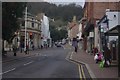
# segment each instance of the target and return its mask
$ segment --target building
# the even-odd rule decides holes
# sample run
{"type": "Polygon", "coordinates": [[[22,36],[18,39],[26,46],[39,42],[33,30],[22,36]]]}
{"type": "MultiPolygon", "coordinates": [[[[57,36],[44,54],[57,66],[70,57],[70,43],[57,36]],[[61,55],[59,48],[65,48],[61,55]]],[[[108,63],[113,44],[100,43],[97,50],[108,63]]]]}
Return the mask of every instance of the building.
{"type": "Polygon", "coordinates": [[[117,2],[85,2],[84,10],[83,25],[83,30],[82,37],[84,37],[83,41],[84,39],[84,50],[86,50],[88,52],[92,52],[92,49],[95,47],[99,48],[100,47],[99,42],[98,31],[98,27],[96,25],[106,12],[106,10],[110,9],[111,10],[119,10],[118,5],[119,7],[119,3],[117,2]],[[91,34],[93,35],[91,38],[91,34]]]}
{"type": "Polygon", "coordinates": [[[109,44],[111,44],[110,47],[112,54],[111,53],[112,57],[113,60],[116,60],[117,63],[116,63],[118,66],[118,75],[120,78],[120,19],[119,21],[120,17],[120,11],[110,11],[106,13],[108,20],[107,21],[109,24],[109,28],[104,34],[107,36],[111,36],[113,37],[109,37],[109,43],[110,41],[110,40],[115,39],[117,40],[112,41],[113,42],[109,44]]]}
{"type": "Polygon", "coordinates": [[[117,27],[118,29],[120,26],[120,21],[119,20],[120,16],[120,12],[118,11],[114,11],[108,10],[110,11],[106,11],[106,13],[101,19],[98,23],[99,31],[100,38],[99,39],[100,43],[99,44],[101,45],[100,48],[102,50],[104,45],[106,45],[110,48],[111,52],[112,60],[116,61],[118,64],[118,58],[119,60],[118,54],[119,56],[119,51],[118,42],[119,44],[118,36],[118,32],[117,27]],[[112,28],[116,28],[116,29],[111,32],[113,33],[110,33],[112,28]],[[107,34],[104,33],[108,32],[107,33],[107,34]]]}
{"type": "Polygon", "coordinates": [[[15,38],[13,40],[13,44],[16,44],[18,46],[16,47],[21,47],[21,44],[23,44],[25,48],[25,45],[26,45],[28,45],[30,50],[31,49],[32,49],[34,45],[35,50],[36,49],[40,48],[41,42],[41,22],[35,18],[37,17],[33,15],[29,13],[28,12],[27,16],[26,20],[24,15],[24,17],[20,19],[21,24],[20,25],[20,30],[19,30],[15,33],[17,34],[15,38]],[[25,34],[26,36],[26,40],[25,39],[25,34]],[[25,29],[25,25],[26,23],[26,27],[25,29]],[[25,40],[26,42],[26,44],[25,44],[25,40]]]}
{"type": "Polygon", "coordinates": [[[45,17],[45,14],[42,14],[41,27],[41,39],[42,43],[41,44],[44,48],[47,43],[47,46],[51,47],[51,41],[52,43],[51,39],[49,27],[49,19],[46,15],[45,17]]]}
{"type": "Polygon", "coordinates": [[[76,16],[74,16],[72,22],[68,23],[68,36],[69,40],[73,40],[72,39],[77,37],[77,35],[79,32],[79,25],[76,20],[76,16]]]}

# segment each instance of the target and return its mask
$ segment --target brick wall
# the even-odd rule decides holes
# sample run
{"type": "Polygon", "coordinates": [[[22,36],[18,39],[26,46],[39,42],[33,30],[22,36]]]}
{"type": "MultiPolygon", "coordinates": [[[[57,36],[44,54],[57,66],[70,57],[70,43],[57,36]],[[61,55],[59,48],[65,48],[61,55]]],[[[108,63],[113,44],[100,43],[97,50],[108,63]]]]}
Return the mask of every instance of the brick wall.
{"type": "Polygon", "coordinates": [[[116,11],[120,10],[120,2],[86,2],[84,8],[84,17],[87,18],[87,21],[93,20],[94,23],[94,20],[92,19],[101,19],[104,15],[106,11],[106,9],[109,9],[113,11],[114,9],[114,11],[118,10],[116,11]]]}
{"type": "Polygon", "coordinates": [[[94,6],[93,9],[93,13],[94,19],[101,19],[105,13],[106,11],[106,9],[114,10],[118,10],[118,3],[112,2],[94,2],[93,5],[94,6]]]}

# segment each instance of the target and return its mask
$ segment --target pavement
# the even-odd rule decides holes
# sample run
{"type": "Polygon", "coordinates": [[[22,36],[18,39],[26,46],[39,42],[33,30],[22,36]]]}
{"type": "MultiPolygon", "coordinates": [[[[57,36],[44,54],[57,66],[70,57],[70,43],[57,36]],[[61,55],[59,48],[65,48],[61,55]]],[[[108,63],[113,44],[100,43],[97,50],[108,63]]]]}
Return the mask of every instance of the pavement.
{"type": "Polygon", "coordinates": [[[73,61],[77,62],[81,64],[84,64],[88,70],[89,74],[90,74],[91,78],[107,78],[112,79],[110,78],[114,79],[118,78],[118,68],[116,63],[115,65],[115,61],[112,63],[110,67],[102,68],[99,67],[99,64],[95,63],[94,59],[94,55],[88,54],[90,53],[86,53],[83,49],[79,49],[77,53],[73,52],[73,47],[70,45],[68,43],[66,47],[72,49],[71,55],[70,59],[73,61]]]}
{"type": "Polygon", "coordinates": [[[33,50],[29,51],[29,54],[25,54],[24,50],[22,53],[19,51],[17,52],[17,56],[12,56],[15,54],[11,51],[7,52],[8,53],[4,56],[2,56],[2,60],[0,60],[0,64],[2,62],[7,62],[17,59],[25,57],[37,55],[41,50],[40,49],[36,50],[33,50]]]}

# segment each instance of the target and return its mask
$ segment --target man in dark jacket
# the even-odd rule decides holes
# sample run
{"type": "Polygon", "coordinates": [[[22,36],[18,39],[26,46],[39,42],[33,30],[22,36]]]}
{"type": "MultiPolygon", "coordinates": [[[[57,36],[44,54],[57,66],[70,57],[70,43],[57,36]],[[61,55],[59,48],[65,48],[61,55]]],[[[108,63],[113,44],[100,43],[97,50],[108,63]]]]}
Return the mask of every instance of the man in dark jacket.
{"type": "Polygon", "coordinates": [[[103,47],[104,53],[105,65],[105,67],[109,66],[109,65],[111,62],[111,53],[110,49],[106,46],[103,47]]]}

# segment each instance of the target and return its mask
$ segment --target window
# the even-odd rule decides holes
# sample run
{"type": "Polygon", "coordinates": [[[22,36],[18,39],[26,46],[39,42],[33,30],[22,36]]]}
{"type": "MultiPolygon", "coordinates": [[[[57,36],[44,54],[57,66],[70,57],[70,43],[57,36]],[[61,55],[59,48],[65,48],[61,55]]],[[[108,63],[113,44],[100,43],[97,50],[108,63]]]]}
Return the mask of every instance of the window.
{"type": "Polygon", "coordinates": [[[34,21],[32,17],[32,27],[34,27],[34,21]]]}
{"type": "Polygon", "coordinates": [[[32,22],[32,27],[34,27],[34,22],[32,22]]]}

